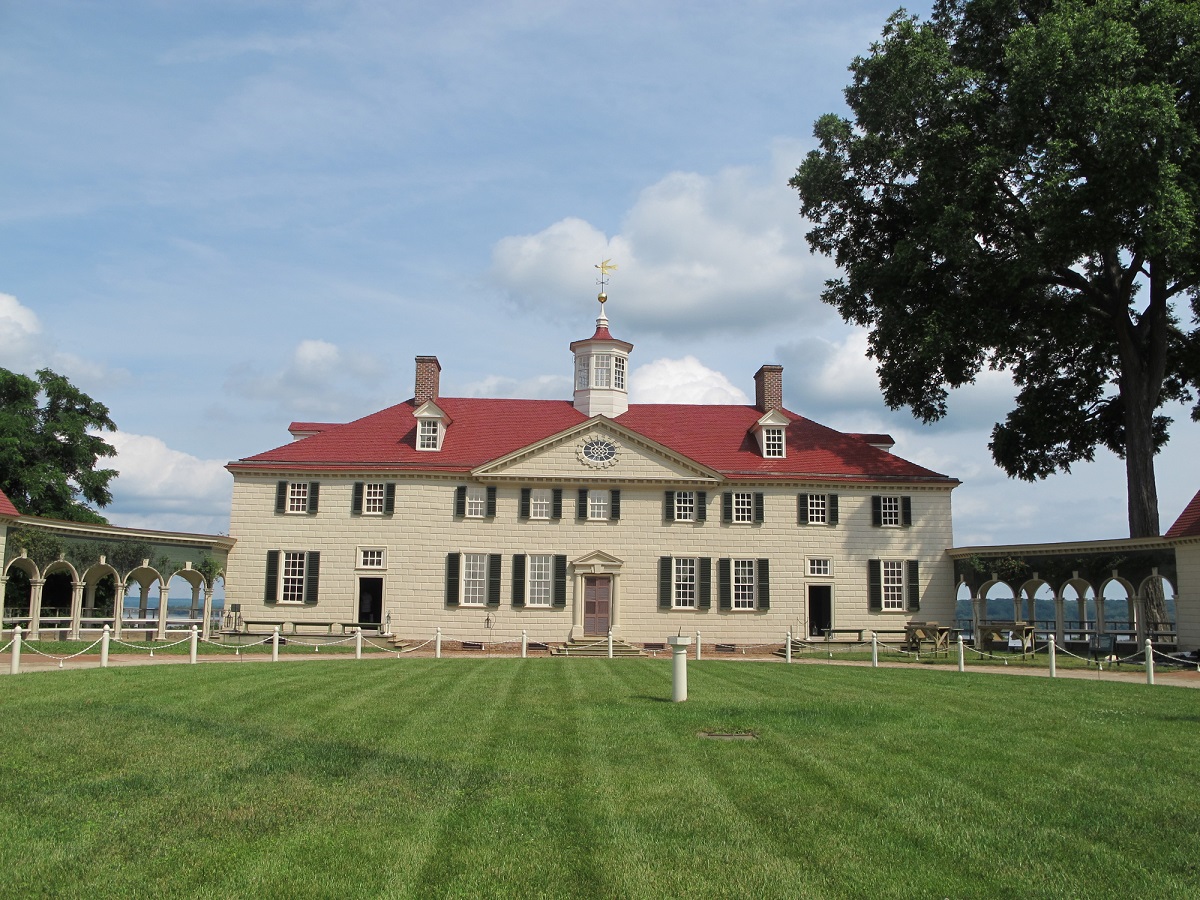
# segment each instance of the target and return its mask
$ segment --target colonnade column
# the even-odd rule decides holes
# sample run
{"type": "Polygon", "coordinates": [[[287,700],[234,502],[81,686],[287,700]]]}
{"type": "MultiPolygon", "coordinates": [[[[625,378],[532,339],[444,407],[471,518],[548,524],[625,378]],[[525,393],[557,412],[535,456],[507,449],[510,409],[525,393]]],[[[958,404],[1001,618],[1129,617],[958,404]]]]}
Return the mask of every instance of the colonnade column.
{"type": "Polygon", "coordinates": [[[160,640],[165,640],[167,636],[167,621],[168,599],[169,590],[167,585],[159,580],[160,590],[157,628],[157,638],[160,640]]]}
{"type": "Polygon", "coordinates": [[[86,585],[82,582],[72,582],[71,619],[68,634],[68,640],[79,640],[81,623],[84,591],[86,585]]]}
{"type": "Polygon", "coordinates": [[[39,639],[40,620],[43,589],[45,582],[45,578],[30,578],[31,587],[30,600],[30,617],[28,639],[35,640],[39,639]]]}

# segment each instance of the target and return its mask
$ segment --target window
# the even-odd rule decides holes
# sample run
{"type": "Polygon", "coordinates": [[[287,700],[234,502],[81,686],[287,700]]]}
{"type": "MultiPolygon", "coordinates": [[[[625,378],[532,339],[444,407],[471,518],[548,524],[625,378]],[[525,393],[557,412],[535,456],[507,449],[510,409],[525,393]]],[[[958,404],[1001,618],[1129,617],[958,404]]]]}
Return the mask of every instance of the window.
{"type": "Polygon", "coordinates": [[[695,608],[697,595],[697,560],[693,558],[674,558],[674,576],[673,607],[678,608],[695,608]]]}
{"type": "Polygon", "coordinates": [[[587,493],[587,518],[590,520],[605,520],[609,518],[609,492],[605,490],[589,490],[587,493]]]}
{"type": "Polygon", "coordinates": [[[784,447],[784,429],[777,427],[766,427],[763,431],[763,437],[764,457],[770,457],[781,458],[785,456],[784,447]]]}
{"type": "Polygon", "coordinates": [[[674,517],[676,521],[695,521],[695,492],[691,491],[679,491],[674,493],[674,517]]]}
{"type": "Polygon", "coordinates": [[[808,523],[813,524],[825,524],[827,520],[827,502],[826,495],[822,494],[810,494],[808,497],[808,523]]]}
{"type": "Polygon", "coordinates": [[[588,373],[590,362],[589,357],[585,355],[579,355],[576,360],[576,382],[575,386],[577,390],[588,389],[588,373]]]}
{"type": "Polygon", "coordinates": [[[550,519],[551,515],[552,492],[551,489],[531,489],[530,498],[529,518],[536,519],[550,519]]]}
{"type": "Polygon", "coordinates": [[[882,610],[902,611],[904,607],[904,567],[902,561],[884,560],[882,564],[882,610]]]}
{"type": "Polygon", "coordinates": [[[760,523],[764,521],[765,509],[765,501],[764,494],[760,492],[723,492],[722,497],[722,523],[760,523]]]}
{"type": "Polygon", "coordinates": [[[624,357],[616,355],[613,360],[614,365],[613,376],[613,386],[620,390],[625,390],[625,373],[626,361],[624,357]]]}
{"type": "Polygon", "coordinates": [[[425,451],[435,451],[440,448],[441,432],[441,423],[438,419],[421,418],[418,423],[418,438],[417,449],[425,451]]]}
{"type": "Polygon", "coordinates": [[[319,488],[319,482],[299,482],[277,481],[275,500],[275,514],[306,514],[313,515],[318,512],[319,488]]]}
{"type": "Polygon", "coordinates": [[[749,492],[735,492],[733,495],[733,521],[739,523],[748,523],[754,521],[754,495],[749,492]]]}
{"type": "Polygon", "coordinates": [[[382,515],[384,511],[385,497],[385,485],[382,483],[367,483],[365,486],[364,496],[363,513],[367,515],[382,515]]]}
{"type": "Polygon", "coordinates": [[[318,551],[303,552],[268,550],[267,557],[264,599],[267,604],[284,603],[315,604],[318,599],[320,556],[318,551]]]}
{"type": "Polygon", "coordinates": [[[529,555],[528,560],[527,589],[525,602],[527,606],[550,607],[552,602],[553,555],[529,555]]]}
{"type": "Polygon", "coordinates": [[[797,520],[799,525],[824,525],[835,526],[839,524],[839,511],[838,494],[804,494],[797,495],[797,520]]]}
{"type": "Polygon", "coordinates": [[[381,548],[360,548],[358,567],[366,569],[381,569],[385,568],[385,551],[381,548]]]}
{"type": "Polygon", "coordinates": [[[306,561],[306,554],[302,552],[284,552],[283,557],[282,588],[280,603],[302,603],[304,596],[304,588],[306,561]]]}
{"type": "Polygon", "coordinates": [[[912,513],[911,498],[907,496],[884,496],[874,495],[872,499],[872,521],[875,526],[892,527],[900,526],[907,527],[912,526],[912,513]]]}
{"type": "Polygon", "coordinates": [[[880,498],[881,502],[881,515],[880,524],[884,526],[898,526],[900,523],[900,498],[893,496],[884,496],[880,498]]]}
{"type": "Polygon", "coordinates": [[[287,513],[307,513],[309,500],[309,484],[302,482],[293,482],[288,484],[288,492],[287,513]]]}
{"type": "Polygon", "coordinates": [[[755,585],[755,560],[734,559],[733,564],[733,588],[732,605],[733,609],[754,609],[756,596],[755,585]]]}
{"type": "Polygon", "coordinates": [[[829,577],[832,571],[831,564],[831,560],[827,558],[808,558],[808,575],[811,577],[829,577]]]}
{"type": "Polygon", "coordinates": [[[712,561],[709,557],[691,558],[664,557],[659,558],[659,590],[658,605],[660,610],[683,609],[707,610],[711,608],[712,561]]]}
{"type": "Polygon", "coordinates": [[[461,589],[461,604],[465,606],[484,606],[487,595],[488,554],[466,553],[462,555],[463,569],[461,589]]]}
{"type": "Polygon", "coordinates": [[[466,488],[466,503],[465,516],[469,518],[485,518],[487,507],[487,491],[484,486],[472,485],[466,488]]]}
{"type": "Polygon", "coordinates": [[[593,370],[594,374],[593,386],[597,388],[606,388],[610,386],[610,378],[611,354],[595,354],[593,357],[594,366],[593,370]]]}

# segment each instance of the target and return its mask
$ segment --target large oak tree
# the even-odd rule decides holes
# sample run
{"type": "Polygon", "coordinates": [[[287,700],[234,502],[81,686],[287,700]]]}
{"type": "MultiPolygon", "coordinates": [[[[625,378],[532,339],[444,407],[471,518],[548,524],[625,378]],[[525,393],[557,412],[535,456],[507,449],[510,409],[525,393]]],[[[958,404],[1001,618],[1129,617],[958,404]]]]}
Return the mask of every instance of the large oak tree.
{"type": "Polygon", "coordinates": [[[989,449],[1008,475],[1033,481],[1092,457],[1104,445],[1126,460],[1130,536],[1160,534],[1153,458],[1169,436],[1164,403],[1191,400],[1200,381],[1200,222],[1200,4],[1193,0],[939,0],[926,22],[899,10],[887,21],[881,39],[851,65],[852,83],[845,92],[854,120],[826,114],[814,126],[820,149],[809,153],[791,181],[813,226],[808,238],[813,249],[832,256],[843,272],[821,295],[849,321],[866,326],[886,402],[930,422],[946,414],[947,390],[973,381],[984,366],[1009,370],[1018,388],[1015,408],[994,429],[989,449]]]}
{"type": "Polygon", "coordinates": [[[35,379],[0,368],[0,487],[21,513],[83,522],[102,523],[107,521],[88,504],[103,507],[113,500],[107,484],[118,473],[112,469],[96,469],[100,459],[115,456],[116,450],[96,433],[116,430],[106,406],[78,390],[64,377],[46,369],[38,370],[35,379]]]}

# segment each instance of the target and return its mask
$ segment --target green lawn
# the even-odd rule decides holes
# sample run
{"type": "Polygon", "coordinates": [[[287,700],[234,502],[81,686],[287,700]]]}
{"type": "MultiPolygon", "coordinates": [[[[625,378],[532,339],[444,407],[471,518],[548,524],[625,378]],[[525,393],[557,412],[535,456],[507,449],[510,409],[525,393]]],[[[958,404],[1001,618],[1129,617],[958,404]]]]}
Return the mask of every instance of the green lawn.
{"type": "Polygon", "coordinates": [[[1200,880],[1200,764],[1196,754],[1200,692],[1178,688],[939,672],[712,661],[691,662],[689,702],[671,705],[669,661],[393,659],[125,668],[24,674],[4,679],[0,731],[0,876],[3,896],[520,897],[1164,897],[1194,895],[1200,880]],[[757,733],[754,741],[717,741],[697,736],[706,731],[757,733]]]}

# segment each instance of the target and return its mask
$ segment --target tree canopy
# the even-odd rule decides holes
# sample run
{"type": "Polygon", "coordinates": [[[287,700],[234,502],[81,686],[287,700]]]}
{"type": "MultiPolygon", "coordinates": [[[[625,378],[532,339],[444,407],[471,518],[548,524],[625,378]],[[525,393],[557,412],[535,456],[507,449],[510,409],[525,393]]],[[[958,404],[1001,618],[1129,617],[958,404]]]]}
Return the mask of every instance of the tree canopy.
{"type": "Polygon", "coordinates": [[[104,507],[113,499],[107,487],[117,470],[96,468],[100,459],[115,456],[117,450],[94,432],[117,430],[106,407],[74,387],[66,378],[46,369],[38,370],[35,379],[0,368],[0,487],[21,513],[83,522],[104,523],[105,519],[87,504],[104,507]]]}
{"type": "Polygon", "coordinates": [[[853,60],[846,98],[855,119],[825,114],[814,126],[820,148],[808,154],[790,183],[799,192],[803,215],[815,223],[807,238],[813,250],[832,256],[844,273],[821,294],[847,320],[867,327],[885,401],[928,422],[946,415],[947,390],[972,382],[984,367],[1009,370],[1018,389],[1015,408],[993,430],[990,448],[996,462],[1011,476],[1033,481],[1087,459],[1102,445],[1126,459],[1131,537],[1160,534],[1153,457],[1169,437],[1164,403],[1194,400],[1200,374],[1200,5],[1195,0],[938,0],[927,22],[898,10],[868,54],[853,60]]]}

